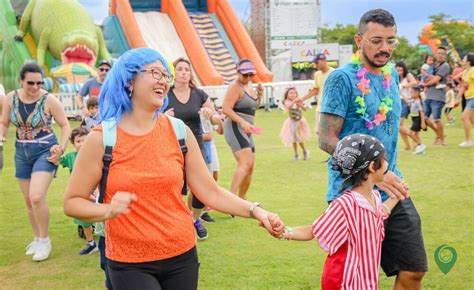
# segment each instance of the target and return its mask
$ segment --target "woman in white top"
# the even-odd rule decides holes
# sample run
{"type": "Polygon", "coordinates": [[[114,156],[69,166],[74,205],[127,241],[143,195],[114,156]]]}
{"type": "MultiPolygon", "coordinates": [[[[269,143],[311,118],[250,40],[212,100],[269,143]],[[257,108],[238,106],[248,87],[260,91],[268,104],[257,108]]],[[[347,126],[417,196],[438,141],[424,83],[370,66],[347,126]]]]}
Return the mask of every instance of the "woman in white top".
{"type": "Polygon", "coordinates": [[[396,63],[395,67],[399,75],[399,84],[401,101],[402,105],[400,121],[400,126],[399,131],[403,141],[405,145],[405,150],[410,150],[411,148],[408,137],[409,132],[408,128],[404,126],[404,120],[408,117],[409,113],[409,104],[411,99],[410,94],[410,88],[414,87],[418,84],[415,78],[412,74],[408,72],[408,69],[406,65],[402,60],[396,63]]]}

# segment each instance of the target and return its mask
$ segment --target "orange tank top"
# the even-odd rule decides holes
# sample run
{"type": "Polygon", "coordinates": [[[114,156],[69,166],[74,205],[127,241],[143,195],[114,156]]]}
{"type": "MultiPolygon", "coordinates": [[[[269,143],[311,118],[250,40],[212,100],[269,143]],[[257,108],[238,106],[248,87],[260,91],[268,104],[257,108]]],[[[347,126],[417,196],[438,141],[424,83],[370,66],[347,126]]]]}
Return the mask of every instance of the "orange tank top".
{"type": "MultiPolygon", "coordinates": [[[[104,203],[110,203],[113,196],[117,191],[125,191],[137,194],[138,200],[132,204],[130,213],[106,221],[106,257],[112,260],[122,262],[136,263],[160,260],[170,258],[181,254],[193,248],[196,244],[192,216],[190,212],[184,203],[181,192],[183,180],[183,171],[184,159],[171,122],[167,117],[160,114],[153,130],[147,134],[138,136],[129,134],[118,127],[117,134],[117,142],[113,150],[113,159],[110,166],[104,203]]],[[[100,126],[93,130],[103,131],[100,126]]]]}

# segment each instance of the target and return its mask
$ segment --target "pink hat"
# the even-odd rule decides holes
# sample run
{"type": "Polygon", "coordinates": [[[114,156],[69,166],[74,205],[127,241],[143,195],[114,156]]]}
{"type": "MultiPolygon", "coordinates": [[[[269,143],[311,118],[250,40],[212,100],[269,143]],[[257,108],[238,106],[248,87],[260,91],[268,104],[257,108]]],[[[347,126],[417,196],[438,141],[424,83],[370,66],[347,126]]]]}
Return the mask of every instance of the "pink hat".
{"type": "Polygon", "coordinates": [[[248,61],[244,61],[246,62],[242,62],[237,68],[237,71],[241,74],[256,74],[256,70],[255,67],[252,62],[248,61]]]}

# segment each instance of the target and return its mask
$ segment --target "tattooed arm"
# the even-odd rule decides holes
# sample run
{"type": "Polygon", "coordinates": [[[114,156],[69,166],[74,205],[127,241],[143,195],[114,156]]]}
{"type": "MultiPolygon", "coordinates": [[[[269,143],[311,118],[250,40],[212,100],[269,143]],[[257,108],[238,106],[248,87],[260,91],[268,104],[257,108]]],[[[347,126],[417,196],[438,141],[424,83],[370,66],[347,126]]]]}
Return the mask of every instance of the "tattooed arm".
{"type": "Polygon", "coordinates": [[[344,123],[344,119],[340,116],[328,113],[321,113],[319,124],[319,148],[324,151],[331,155],[332,155],[336,147],[337,142],[340,141],[338,137],[344,123]]]}

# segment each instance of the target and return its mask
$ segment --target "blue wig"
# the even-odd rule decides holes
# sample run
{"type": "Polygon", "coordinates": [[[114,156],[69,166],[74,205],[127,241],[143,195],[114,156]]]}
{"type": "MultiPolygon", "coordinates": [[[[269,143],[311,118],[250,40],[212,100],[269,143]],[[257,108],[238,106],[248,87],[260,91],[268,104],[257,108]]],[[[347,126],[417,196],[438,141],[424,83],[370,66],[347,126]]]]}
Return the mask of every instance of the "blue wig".
{"type": "MultiPolygon", "coordinates": [[[[99,102],[99,112],[101,120],[107,120],[114,119],[117,125],[120,121],[122,116],[125,112],[131,112],[133,108],[129,88],[131,80],[138,74],[142,74],[141,70],[147,65],[156,61],[160,61],[166,69],[169,74],[173,73],[168,61],[157,51],[149,48],[136,48],[128,51],[121,56],[114,64],[110,71],[109,71],[100,91],[99,102]]],[[[164,110],[168,104],[168,96],[166,95],[162,106],[155,114],[164,110]]]]}

